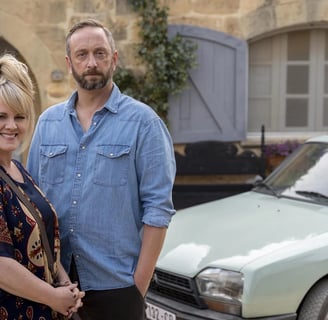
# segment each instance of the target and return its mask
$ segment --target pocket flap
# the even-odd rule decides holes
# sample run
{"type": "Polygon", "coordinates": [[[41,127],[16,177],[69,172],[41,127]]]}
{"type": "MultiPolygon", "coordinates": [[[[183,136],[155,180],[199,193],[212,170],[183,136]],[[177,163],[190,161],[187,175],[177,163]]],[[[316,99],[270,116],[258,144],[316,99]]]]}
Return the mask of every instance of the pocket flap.
{"type": "Polygon", "coordinates": [[[66,153],[68,146],[66,145],[41,145],[40,148],[41,155],[51,158],[52,157],[54,157],[58,155],[66,153]]]}
{"type": "Polygon", "coordinates": [[[117,158],[130,153],[130,151],[131,147],[126,145],[101,145],[97,146],[97,153],[106,157],[111,158],[117,158]]]}

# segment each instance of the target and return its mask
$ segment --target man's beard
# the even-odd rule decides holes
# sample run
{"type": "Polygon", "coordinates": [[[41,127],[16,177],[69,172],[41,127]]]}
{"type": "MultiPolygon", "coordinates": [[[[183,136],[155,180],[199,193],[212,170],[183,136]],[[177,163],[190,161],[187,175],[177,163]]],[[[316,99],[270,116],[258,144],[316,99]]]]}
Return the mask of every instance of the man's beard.
{"type": "Polygon", "coordinates": [[[77,73],[73,67],[72,68],[72,74],[76,82],[78,83],[80,87],[86,90],[91,90],[100,89],[104,88],[112,77],[112,67],[110,68],[106,74],[100,72],[95,69],[82,73],[82,75],[77,74],[77,73]],[[87,80],[85,76],[92,75],[93,75],[97,77],[92,80],[87,80]]]}

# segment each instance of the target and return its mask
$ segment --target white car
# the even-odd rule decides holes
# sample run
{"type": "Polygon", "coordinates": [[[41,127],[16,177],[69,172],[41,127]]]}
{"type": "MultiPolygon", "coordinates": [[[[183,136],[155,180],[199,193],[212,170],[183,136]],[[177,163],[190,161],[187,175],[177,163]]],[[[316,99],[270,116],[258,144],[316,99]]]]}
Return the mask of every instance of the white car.
{"type": "Polygon", "coordinates": [[[235,320],[245,319],[268,320],[321,320],[328,319],[328,136],[322,136],[310,140],[303,144],[276,169],[270,176],[260,183],[251,191],[178,211],[171,222],[147,297],[147,318],[153,320],[196,320],[200,319],[235,320]]]}

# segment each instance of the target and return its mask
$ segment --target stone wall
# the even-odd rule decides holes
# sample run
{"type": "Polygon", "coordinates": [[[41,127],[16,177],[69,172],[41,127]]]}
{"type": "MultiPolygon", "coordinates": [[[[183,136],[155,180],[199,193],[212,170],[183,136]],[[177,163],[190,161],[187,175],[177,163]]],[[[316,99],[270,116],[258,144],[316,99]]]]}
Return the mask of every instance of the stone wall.
{"type": "MultiPolygon", "coordinates": [[[[72,82],[67,72],[64,56],[65,52],[65,35],[71,24],[81,18],[90,17],[100,20],[110,27],[115,37],[120,56],[120,63],[126,66],[138,67],[134,58],[133,44],[138,40],[137,16],[125,0],[32,0],[28,1],[16,0],[0,0],[0,35],[13,47],[19,52],[29,66],[33,74],[40,93],[40,106],[36,106],[37,110],[42,111],[50,105],[66,98],[72,90],[72,82]]],[[[160,3],[169,7],[169,23],[176,24],[191,24],[227,33],[240,38],[250,41],[286,28],[290,29],[305,25],[311,27],[328,23],[328,0],[160,0],[160,3]]]]}
{"type": "Polygon", "coordinates": [[[328,1],[324,0],[161,0],[161,2],[170,8],[170,15],[169,22],[177,24],[190,24],[216,30],[227,33],[239,38],[249,41],[270,33],[278,32],[285,28],[295,28],[306,25],[312,27],[318,24],[326,24],[328,20],[328,1]]]}

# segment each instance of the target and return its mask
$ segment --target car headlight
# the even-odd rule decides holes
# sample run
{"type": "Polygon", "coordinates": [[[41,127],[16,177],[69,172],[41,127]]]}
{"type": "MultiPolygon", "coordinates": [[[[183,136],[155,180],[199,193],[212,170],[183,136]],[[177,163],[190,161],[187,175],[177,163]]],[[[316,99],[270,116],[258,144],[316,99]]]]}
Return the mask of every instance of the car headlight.
{"type": "Polygon", "coordinates": [[[239,315],[241,314],[242,297],[244,281],[243,274],[238,272],[215,268],[207,268],[196,276],[196,283],[200,294],[204,301],[210,309],[217,311],[239,315]]]}

